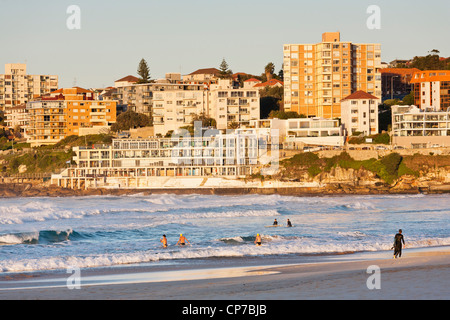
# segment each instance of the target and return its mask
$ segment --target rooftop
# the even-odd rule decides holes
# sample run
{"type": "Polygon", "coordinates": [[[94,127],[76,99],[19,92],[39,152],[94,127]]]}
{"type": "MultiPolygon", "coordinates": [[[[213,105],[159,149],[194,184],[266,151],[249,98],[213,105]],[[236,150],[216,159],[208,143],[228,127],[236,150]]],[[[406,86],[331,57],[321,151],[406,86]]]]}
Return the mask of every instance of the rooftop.
{"type": "Polygon", "coordinates": [[[360,100],[373,99],[377,100],[378,99],[377,97],[366,92],[361,90],[355,92],[341,100],[341,101],[348,100],[360,100]]]}
{"type": "Polygon", "coordinates": [[[134,76],[130,75],[129,75],[125,77],[115,81],[116,82],[138,82],[140,79],[134,76]]]}

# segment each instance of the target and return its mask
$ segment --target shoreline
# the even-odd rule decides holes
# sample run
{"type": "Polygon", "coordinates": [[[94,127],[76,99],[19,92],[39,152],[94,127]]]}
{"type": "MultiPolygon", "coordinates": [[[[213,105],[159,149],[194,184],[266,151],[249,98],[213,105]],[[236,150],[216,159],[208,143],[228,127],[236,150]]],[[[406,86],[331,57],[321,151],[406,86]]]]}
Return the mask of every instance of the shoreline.
{"type": "Polygon", "coordinates": [[[29,197],[63,197],[86,196],[99,196],[103,195],[122,196],[141,194],[145,195],[158,194],[179,194],[227,195],[262,194],[268,195],[273,194],[292,196],[348,195],[399,194],[443,194],[450,193],[450,189],[445,186],[422,189],[418,188],[400,189],[385,187],[353,186],[345,184],[333,184],[322,187],[263,187],[259,188],[253,187],[229,187],[207,188],[165,188],[143,189],[125,189],[115,188],[107,189],[103,188],[82,190],[58,187],[53,185],[47,186],[24,183],[16,183],[14,184],[0,184],[0,198],[29,197]]]}
{"type": "Polygon", "coordinates": [[[192,264],[172,266],[160,265],[155,267],[147,266],[122,266],[82,271],[80,283],[86,282],[80,289],[69,289],[66,282],[69,276],[61,271],[57,272],[57,276],[47,273],[42,274],[30,273],[26,277],[7,280],[1,279],[0,299],[35,299],[52,300],[119,299],[134,300],[138,299],[155,300],[258,300],[359,299],[449,299],[450,293],[447,284],[450,273],[450,246],[405,249],[401,259],[392,259],[392,252],[388,251],[316,257],[304,260],[296,259],[288,263],[275,257],[266,260],[256,259],[251,263],[244,261],[229,261],[223,264],[218,261],[216,265],[192,264]],[[368,268],[375,265],[380,268],[381,290],[368,290],[367,283],[369,277],[368,268]],[[25,289],[19,285],[32,287],[25,289]],[[6,289],[5,284],[9,287],[14,289],[6,289]]]}

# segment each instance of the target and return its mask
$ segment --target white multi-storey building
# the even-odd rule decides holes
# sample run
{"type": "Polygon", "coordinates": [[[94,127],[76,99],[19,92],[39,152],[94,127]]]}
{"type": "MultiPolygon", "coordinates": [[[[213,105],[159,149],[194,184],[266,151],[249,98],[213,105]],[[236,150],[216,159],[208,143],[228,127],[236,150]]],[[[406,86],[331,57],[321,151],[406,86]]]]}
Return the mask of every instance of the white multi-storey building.
{"type": "Polygon", "coordinates": [[[5,74],[0,74],[0,110],[4,110],[31,101],[33,98],[47,94],[58,89],[58,76],[54,75],[27,75],[26,70],[26,64],[5,64],[5,74]]]}
{"type": "Polygon", "coordinates": [[[364,133],[364,135],[371,135],[378,134],[378,105],[382,102],[379,98],[363,91],[358,91],[344,98],[341,102],[341,121],[348,133],[349,136],[356,132],[364,133]]]}

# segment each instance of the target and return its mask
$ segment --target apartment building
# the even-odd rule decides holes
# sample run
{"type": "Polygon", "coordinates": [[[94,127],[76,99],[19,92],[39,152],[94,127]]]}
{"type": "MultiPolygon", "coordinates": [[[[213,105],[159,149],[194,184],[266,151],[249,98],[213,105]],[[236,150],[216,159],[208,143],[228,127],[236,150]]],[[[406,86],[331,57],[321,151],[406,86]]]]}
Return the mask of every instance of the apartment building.
{"type": "Polygon", "coordinates": [[[371,135],[378,134],[378,105],[382,102],[379,98],[363,91],[358,91],[343,99],[341,103],[341,121],[347,131],[348,135],[352,135],[356,132],[364,133],[364,135],[371,135]]]}
{"type": "Polygon", "coordinates": [[[302,118],[280,119],[273,118],[275,119],[263,119],[251,121],[250,127],[261,130],[265,129],[269,130],[278,130],[279,142],[283,145],[283,149],[300,149],[307,145],[322,146],[332,146],[339,147],[344,145],[345,137],[343,125],[339,124],[339,120],[319,118],[302,118]]]}
{"type": "Polygon", "coordinates": [[[217,124],[217,129],[227,129],[236,126],[249,125],[251,120],[256,120],[260,118],[260,97],[258,89],[246,87],[242,88],[233,85],[233,81],[224,79],[222,80],[218,80],[217,84],[211,84],[209,92],[208,106],[209,116],[215,119],[217,124]]]}
{"type": "Polygon", "coordinates": [[[153,92],[153,111],[152,115],[153,119],[154,134],[158,136],[163,136],[182,127],[191,125],[195,115],[206,114],[208,113],[208,105],[207,101],[208,97],[208,92],[203,89],[203,85],[192,85],[186,86],[182,85],[177,90],[161,91],[153,92]]]}
{"type": "MultiPolygon", "coordinates": [[[[75,166],[65,169],[61,174],[52,175],[52,183],[60,186],[74,188],[95,188],[99,187],[120,188],[152,188],[164,186],[170,186],[169,177],[179,177],[190,178],[191,184],[197,180],[203,187],[205,177],[226,177],[230,179],[242,178],[255,172],[266,163],[267,154],[272,154],[270,135],[259,135],[253,130],[237,131],[225,134],[218,132],[212,135],[191,137],[151,138],[145,139],[114,139],[111,145],[73,147],[75,166]]],[[[274,151],[278,153],[278,148],[274,145],[274,151]]]]}
{"type": "Polygon", "coordinates": [[[425,71],[419,71],[414,74],[410,82],[414,85],[414,104],[422,109],[444,110],[445,112],[450,106],[450,71],[446,70],[429,70],[425,71]]]}
{"type": "Polygon", "coordinates": [[[337,118],[341,116],[340,100],[352,93],[361,90],[373,95],[381,99],[381,44],[359,44],[346,41],[341,41],[339,32],[327,33],[322,34],[322,42],[314,44],[285,44],[283,49],[284,59],[284,111],[293,111],[309,117],[337,118]]]}
{"type": "Polygon", "coordinates": [[[26,64],[5,64],[5,74],[0,74],[0,110],[4,110],[30,101],[34,98],[49,93],[58,89],[58,75],[27,75],[26,68],[26,64]]]}
{"type": "Polygon", "coordinates": [[[129,76],[123,78],[115,81],[115,89],[108,91],[112,94],[104,96],[108,100],[116,100],[119,105],[126,105],[128,110],[132,110],[136,112],[144,114],[150,117],[153,117],[153,97],[155,92],[185,90],[203,90],[204,84],[188,83],[181,82],[181,75],[176,73],[167,73],[165,79],[161,79],[150,83],[137,83],[135,77],[129,76]]]}
{"type": "Polygon", "coordinates": [[[392,106],[392,142],[394,146],[401,146],[407,148],[447,147],[450,147],[450,113],[449,109],[443,110],[422,109],[416,106],[392,106]]]}
{"type": "Polygon", "coordinates": [[[27,109],[29,115],[29,124],[27,130],[27,141],[33,146],[54,144],[68,136],[73,135],[82,135],[99,133],[108,130],[110,125],[116,121],[116,101],[102,101],[94,99],[94,92],[79,87],[59,89],[34,101],[28,102],[27,109]]]}
{"type": "Polygon", "coordinates": [[[5,110],[6,126],[13,129],[19,128],[20,132],[24,132],[26,127],[28,126],[29,120],[29,115],[26,108],[26,104],[25,103],[12,107],[8,108],[5,110]]]}
{"type": "Polygon", "coordinates": [[[415,73],[421,71],[416,68],[381,68],[382,84],[382,100],[398,98],[398,99],[403,99],[407,95],[413,90],[413,85],[411,84],[411,80],[414,74],[415,73]]]}

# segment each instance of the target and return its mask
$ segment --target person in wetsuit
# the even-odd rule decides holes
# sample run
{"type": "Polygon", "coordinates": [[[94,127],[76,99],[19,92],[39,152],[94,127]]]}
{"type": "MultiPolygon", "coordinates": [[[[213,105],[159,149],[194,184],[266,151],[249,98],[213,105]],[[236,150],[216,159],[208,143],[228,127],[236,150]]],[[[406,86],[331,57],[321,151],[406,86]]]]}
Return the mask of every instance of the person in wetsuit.
{"type": "Polygon", "coordinates": [[[394,247],[394,259],[399,258],[401,257],[402,249],[402,245],[406,244],[405,243],[404,238],[402,234],[402,229],[399,229],[399,232],[395,235],[393,249],[394,247]]]}
{"type": "Polygon", "coordinates": [[[273,226],[277,226],[278,224],[277,219],[275,219],[273,223],[273,226]]]}
{"type": "Polygon", "coordinates": [[[288,218],[287,220],[287,227],[292,227],[292,224],[290,220],[288,218]]]}

